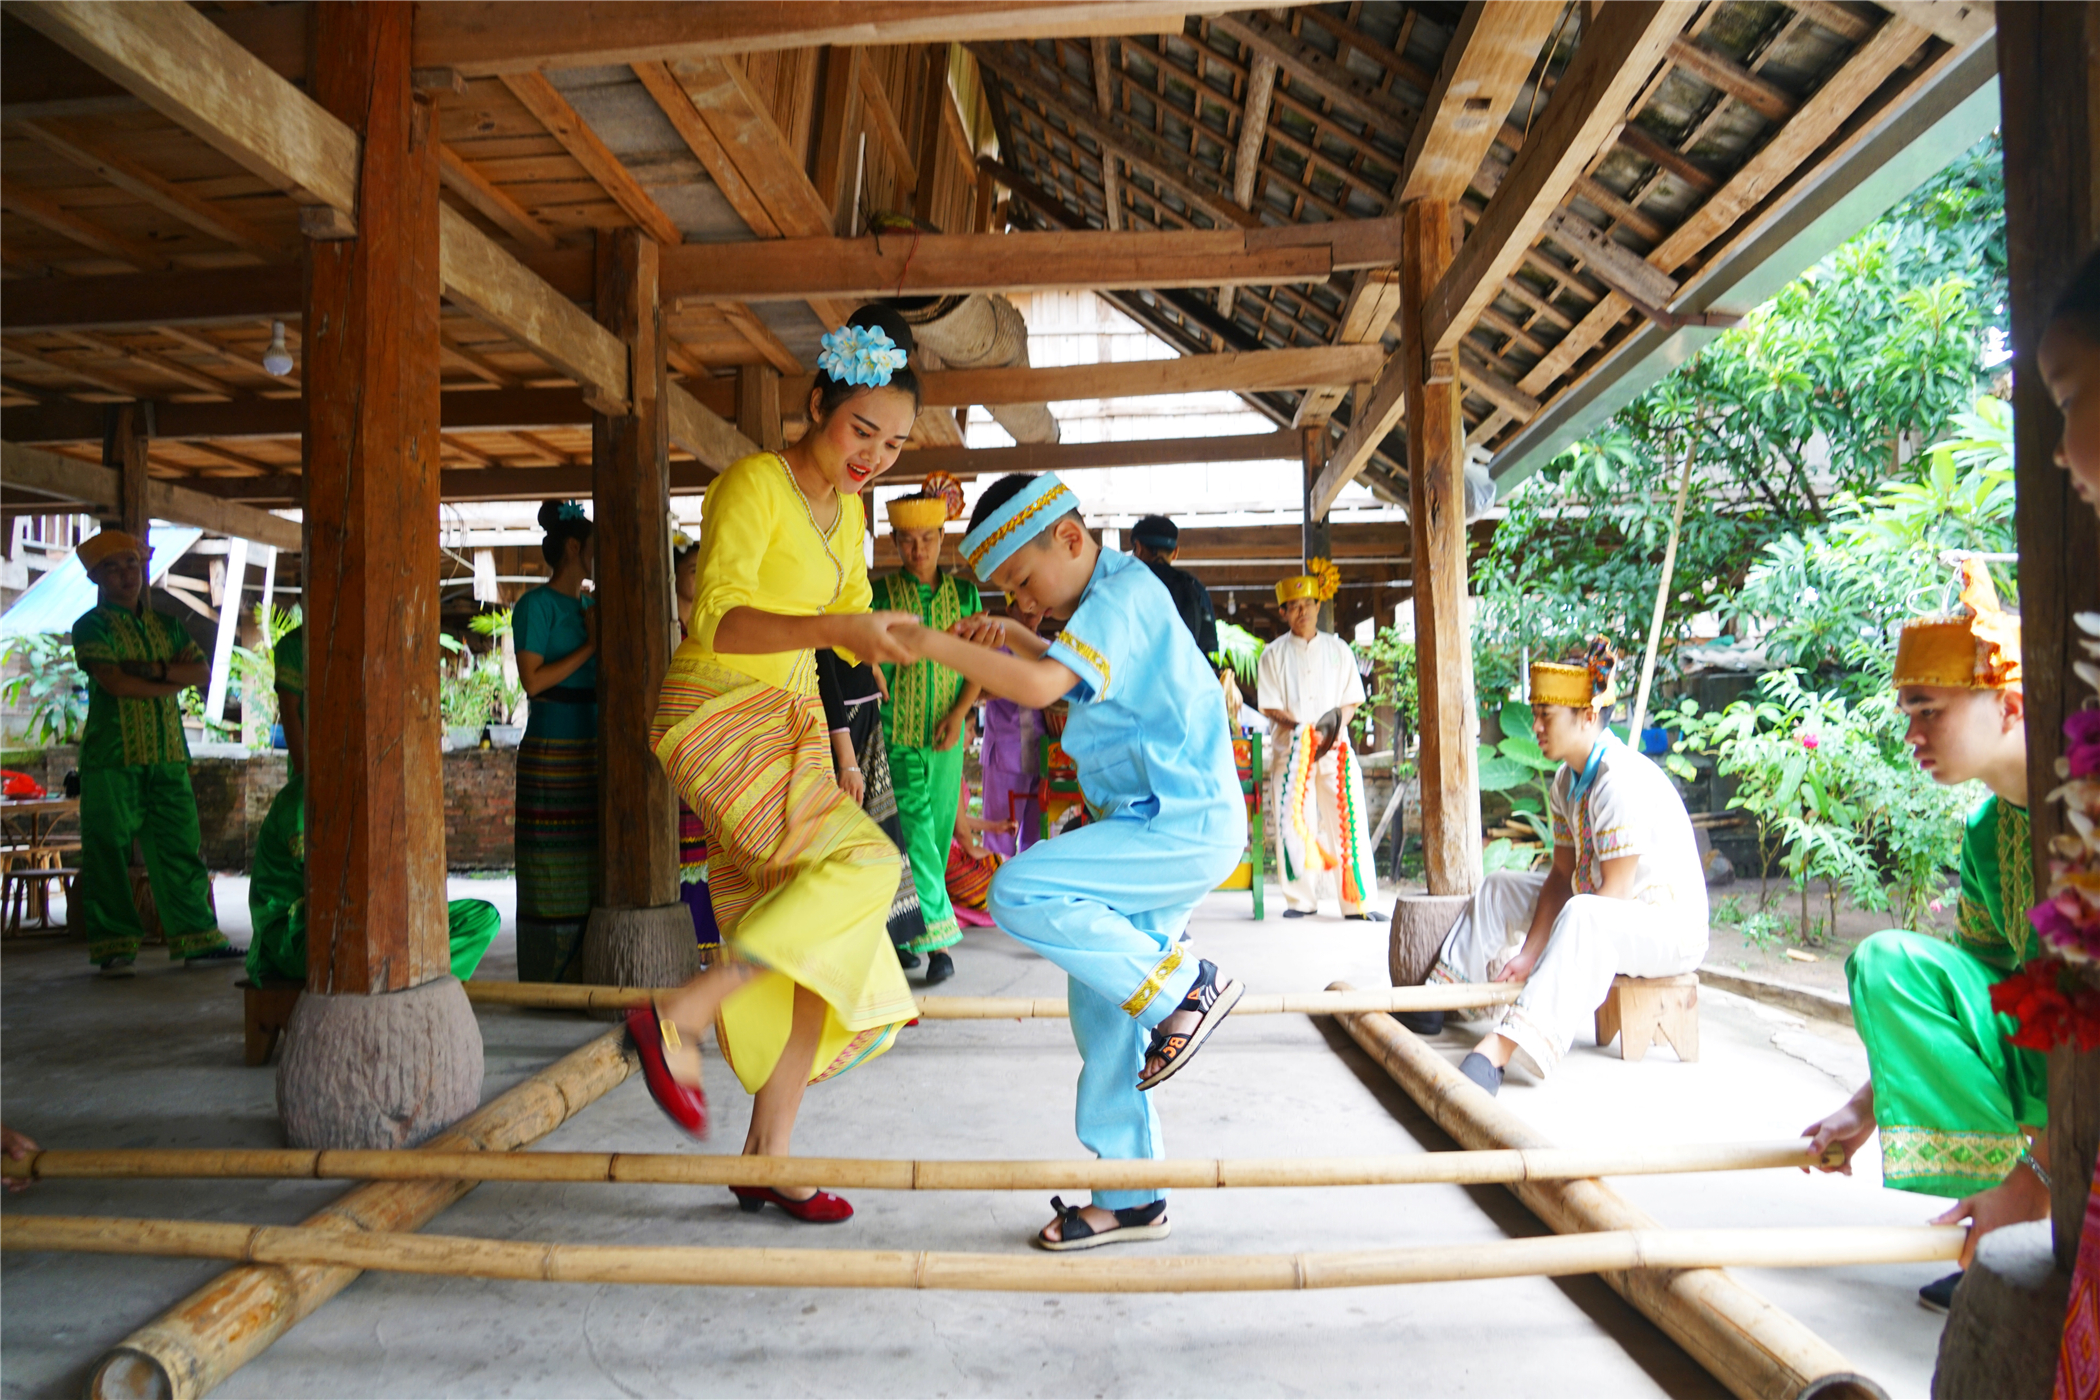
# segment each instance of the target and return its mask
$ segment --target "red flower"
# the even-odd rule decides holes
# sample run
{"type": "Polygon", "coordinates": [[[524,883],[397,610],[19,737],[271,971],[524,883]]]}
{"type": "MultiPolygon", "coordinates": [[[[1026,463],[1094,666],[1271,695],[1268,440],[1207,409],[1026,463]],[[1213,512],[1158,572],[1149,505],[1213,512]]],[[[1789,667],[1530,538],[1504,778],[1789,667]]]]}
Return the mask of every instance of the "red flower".
{"type": "Polygon", "coordinates": [[[2100,1047],[2100,990],[2088,986],[2059,958],[2035,958],[2010,977],[1990,988],[1993,1011],[2014,1016],[2020,1027],[2010,1040],[2018,1046],[2044,1052],[2074,1042],[2082,1052],[2100,1047]]]}

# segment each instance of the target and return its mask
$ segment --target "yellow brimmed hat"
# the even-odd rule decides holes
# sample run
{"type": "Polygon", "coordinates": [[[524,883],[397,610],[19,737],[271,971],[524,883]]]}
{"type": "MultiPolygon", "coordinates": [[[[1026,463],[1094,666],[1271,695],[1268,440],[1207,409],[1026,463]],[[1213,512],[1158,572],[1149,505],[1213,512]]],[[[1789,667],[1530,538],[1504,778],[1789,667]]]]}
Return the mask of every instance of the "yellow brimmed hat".
{"type": "Polygon", "coordinates": [[[128,552],[144,560],[144,551],[137,538],[120,530],[104,529],[78,546],[77,553],[84,570],[90,573],[103,562],[121,553],[128,552]]]}
{"type": "Polygon", "coordinates": [[[1330,600],[1338,593],[1340,582],[1339,569],[1329,559],[1315,557],[1307,562],[1307,573],[1281,580],[1275,586],[1276,597],[1279,605],[1301,598],[1308,598],[1323,602],[1330,600]]]}
{"type": "Polygon", "coordinates": [[[1949,614],[1916,618],[1904,624],[1899,634],[1892,684],[1897,687],[1921,685],[1971,689],[2021,689],[2020,619],[2000,606],[1986,567],[1973,558],[1962,558],[1957,565],[1961,587],[1959,605],[1949,614]]]}
{"type": "Polygon", "coordinates": [[[1583,664],[1535,662],[1530,667],[1530,703],[1559,705],[1567,707],[1608,709],[1618,701],[1613,677],[1620,657],[1605,638],[1593,639],[1583,664]]]}
{"type": "Polygon", "coordinates": [[[940,496],[915,496],[892,499],[887,504],[888,518],[892,528],[905,530],[942,529],[949,516],[949,502],[940,496]]]}

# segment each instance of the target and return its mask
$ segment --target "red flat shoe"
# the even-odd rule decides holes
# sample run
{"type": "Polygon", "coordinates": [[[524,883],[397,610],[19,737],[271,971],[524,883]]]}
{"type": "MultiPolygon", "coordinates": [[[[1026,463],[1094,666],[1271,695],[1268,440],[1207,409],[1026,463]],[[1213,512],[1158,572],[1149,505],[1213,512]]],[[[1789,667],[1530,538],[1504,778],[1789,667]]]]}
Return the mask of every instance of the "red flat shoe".
{"type": "Polygon", "coordinates": [[[648,1090],[657,1104],[676,1125],[696,1139],[706,1137],[708,1125],[707,1106],[703,1091],[697,1086],[688,1087],[678,1082],[670,1072],[665,1054],[665,1048],[678,1048],[677,1027],[659,1017],[652,1006],[639,1006],[630,1011],[626,1024],[629,1037],[639,1056],[648,1090]]]}
{"type": "Polygon", "coordinates": [[[853,1207],[841,1197],[820,1190],[808,1200],[798,1201],[784,1196],[770,1188],[732,1186],[732,1191],[745,1213],[758,1213],[768,1203],[777,1205],[798,1220],[810,1223],[838,1223],[848,1219],[854,1214],[853,1207]]]}

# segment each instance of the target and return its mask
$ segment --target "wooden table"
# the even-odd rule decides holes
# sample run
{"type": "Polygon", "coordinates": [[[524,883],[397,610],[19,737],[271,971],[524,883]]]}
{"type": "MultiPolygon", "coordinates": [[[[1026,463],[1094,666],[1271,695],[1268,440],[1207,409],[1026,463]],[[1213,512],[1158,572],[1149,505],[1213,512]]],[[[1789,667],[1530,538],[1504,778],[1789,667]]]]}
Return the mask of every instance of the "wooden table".
{"type": "Polygon", "coordinates": [[[62,823],[77,819],[80,807],[78,798],[50,797],[34,799],[0,800],[0,874],[4,874],[4,882],[5,934],[11,936],[21,933],[24,915],[34,910],[40,927],[49,928],[48,880],[60,880],[68,897],[69,918],[72,909],[73,873],[56,853],[59,849],[77,849],[77,841],[62,843],[54,840],[62,823]],[[47,867],[53,872],[46,878],[36,878],[47,867]]]}
{"type": "Polygon", "coordinates": [[[35,849],[50,844],[60,824],[70,818],[77,819],[81,804],[78,798],[47,797],[32,799],[0,799],[0,845],[23,844],[35,849]]]}

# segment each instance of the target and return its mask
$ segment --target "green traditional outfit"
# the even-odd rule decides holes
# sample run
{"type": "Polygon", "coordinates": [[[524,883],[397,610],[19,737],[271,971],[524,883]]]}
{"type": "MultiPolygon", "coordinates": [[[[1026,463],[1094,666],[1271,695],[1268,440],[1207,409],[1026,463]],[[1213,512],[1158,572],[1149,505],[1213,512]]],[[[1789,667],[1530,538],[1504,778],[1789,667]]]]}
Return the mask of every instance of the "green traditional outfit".
{"type": "MultiPolygon", "coordinates": [[[[275,798],[259,831],[251,870],[249,903],[253,932],[246,959],[247,972],[253,981],[305,981],[308,959],[304,830],[304,776],[295,770],[275,798]]],[[[501,925],[496,906],[482,900],[456,900],[447,904],[452,973],[462,981],[470,978],[501,925]]],[[[274,650],[275,688],[282,694],[297,696],[304,713],[304,630],[301,626],[284,635],[274,650]]]]}
{"type": "MultiPolygon", "coordinates": [[[[142,844],[155,905],[172,957],[186,959],[226,946],[209,899],[209,875],[202,862],[200,824],[188,768],[189,754],[176,697],[124,698],[111,694],[89,676],[90,703],[80,750],[82,852],[80,886],[91,961],[101,964],[113,958],[136,958],[144,930],[132,898],[129,860],[134,839],[142,844]]],[[[102,603],[72,624],[74,651],[80,664],[191,663],[206,659],[176,620],[142,606],[137,612],[102,603]]]]}
{"type": "MultiPolygon", "coordinates": [[[[1899,929],[1877,933],[1857,946],[1845,965],[1856,1024],[1868,1051],[1886,1186],[1957,1198],[2000,1185],[2028,1147],[2022,1128],[2047,1124],[2046,1057],[2010,1043],[2018,1021],[1991,1009],[1990,988],[2042,950],[2026,915],[2035,900],[2028,811],[1993,795],[1968,820],[1961,848],[1957,937],[1950,942],[1899,929]]],[[[1975,559],[1963,559],[1961,605],[1949,614],[1910,620],[1899,634],[1893,686],[2013,691],[2021,686],[2019,621],[2000,609],[1988,574],[1975,559]]]]}
{"type": "MultiPolygon", "coordinates": [[[[961,741],[944,750],[933,747],[937,729],[967,685],[960,673],[924,659],[901,666],[884,664],[891,698],[882,707],[884,734],[905,846],[925,923],[925,933],[907,945],[910,952],[932,952],[955,945],[963,937],[946,888],[947,858],[959,808],[965,754],[961,741]]],[[[929,627],[943,630],[964,617],[985,611],[975,584],[942,572],[930,586],[904,570],[874,581],[874,608],[914,613],[929,627]]]]}
{"type": "Polygon", "coordinates": [[[1869,1055],[1886,1186],[1957,1198],[2001,1183],[2027,1148],[2021,1127],[2047,1124],[2046,1056],[2009,1043],[2018,1022],[1991,1009],[1989,989],[2041,950],[2024,912],[2034,903],[2028,812],[1993,795],[1970,816],[1961,850],[1958,940],[1951,942],[1905,930],[1883,931],[1860,943],[1845,965],[1856,1023],[1869,1055]]]}

